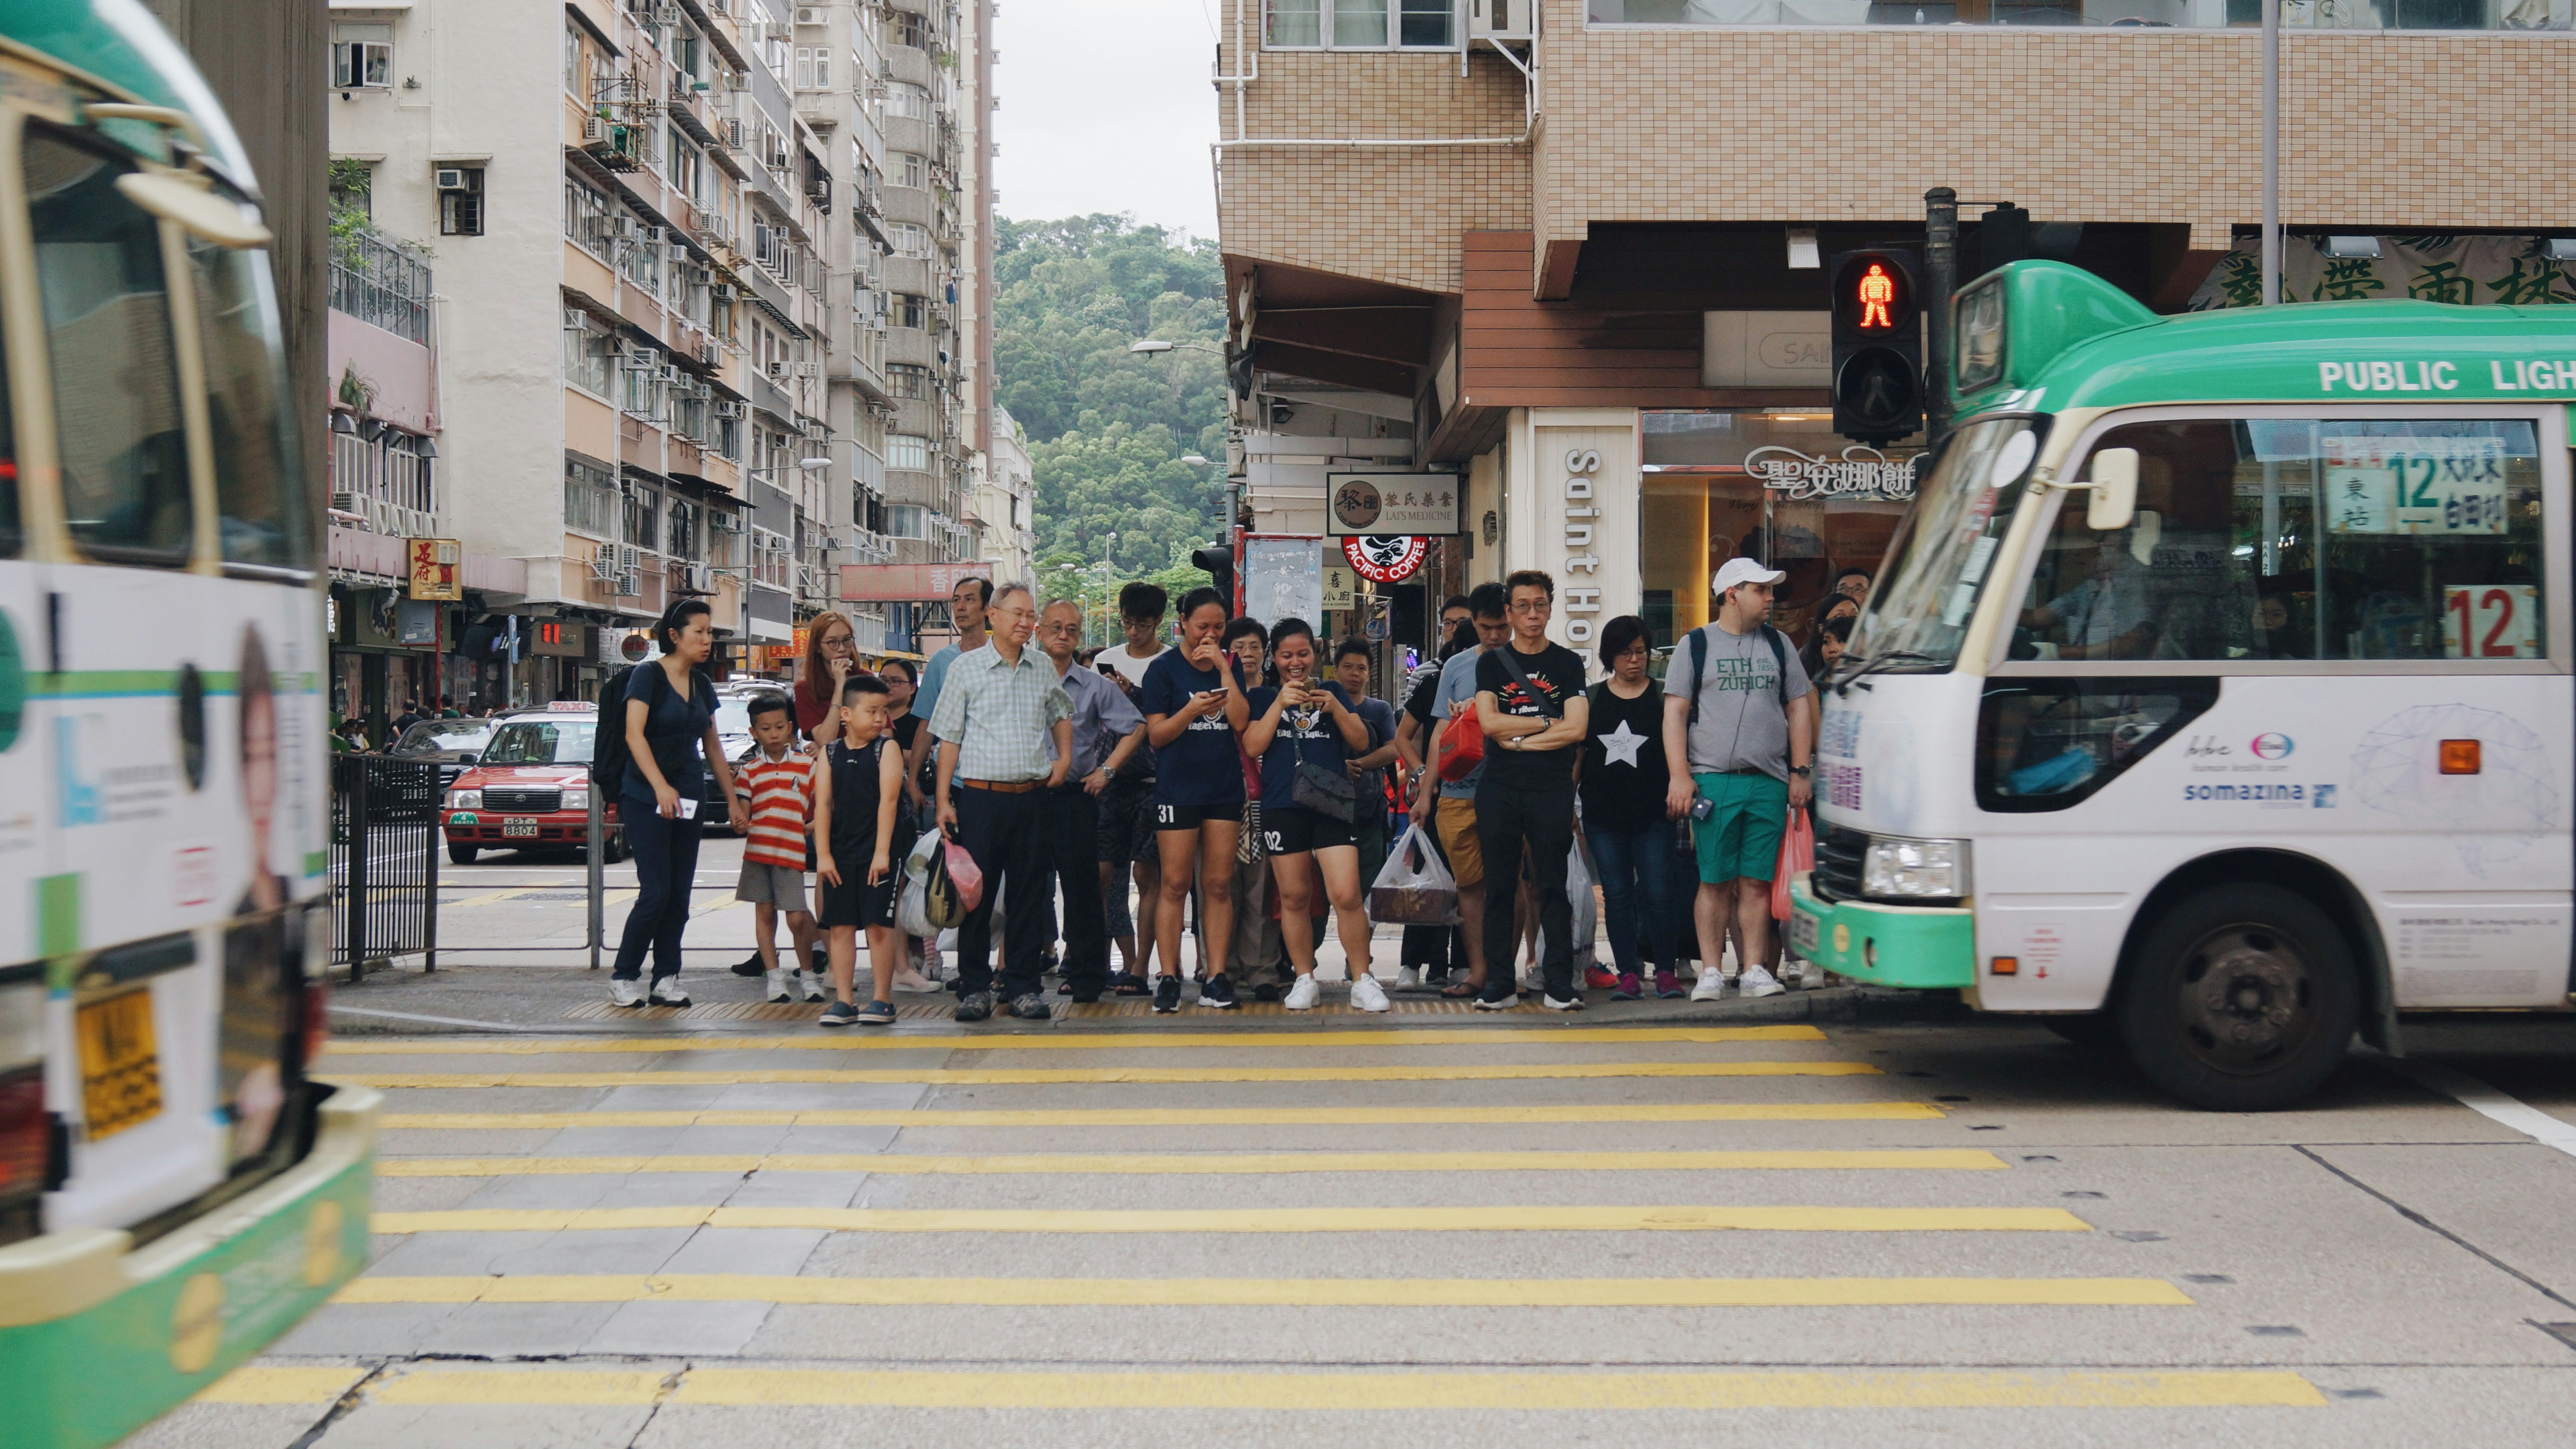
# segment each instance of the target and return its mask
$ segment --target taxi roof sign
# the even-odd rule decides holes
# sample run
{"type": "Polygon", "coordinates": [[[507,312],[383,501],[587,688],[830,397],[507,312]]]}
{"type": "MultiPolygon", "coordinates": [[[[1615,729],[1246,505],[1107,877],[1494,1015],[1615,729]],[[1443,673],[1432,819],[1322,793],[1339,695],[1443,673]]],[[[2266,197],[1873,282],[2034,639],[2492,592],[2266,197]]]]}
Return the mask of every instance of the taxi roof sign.
{"type": "Polygon", "coordinates": [[[595,702],[558,700],[550,703],[547,707],[547,712],[574,712],[595,713],[598,707],[595,702]]]}

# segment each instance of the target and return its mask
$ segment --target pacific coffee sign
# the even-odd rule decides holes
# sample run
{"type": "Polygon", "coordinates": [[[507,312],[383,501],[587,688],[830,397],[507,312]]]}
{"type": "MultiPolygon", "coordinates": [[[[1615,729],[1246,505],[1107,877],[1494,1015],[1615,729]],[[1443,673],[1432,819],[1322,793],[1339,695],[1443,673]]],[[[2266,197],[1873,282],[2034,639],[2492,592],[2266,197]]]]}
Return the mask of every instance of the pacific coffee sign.
{"type": "Polygon", "coordinates": [[[1451,473],[1371,472],[1327,472],[1327,532],[1334,537],[1371,536],[1438,536],[1459,534],[1463,485],[1459,475],[1451,473]]]}

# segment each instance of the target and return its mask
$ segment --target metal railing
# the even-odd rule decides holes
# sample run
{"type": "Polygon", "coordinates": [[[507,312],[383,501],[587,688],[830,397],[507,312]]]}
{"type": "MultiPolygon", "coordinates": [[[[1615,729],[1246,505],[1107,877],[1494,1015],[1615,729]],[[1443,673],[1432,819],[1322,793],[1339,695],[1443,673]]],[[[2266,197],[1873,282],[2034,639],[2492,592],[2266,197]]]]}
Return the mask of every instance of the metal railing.
{"type": "Polygon", "coordinates": [[[420,955],[424,970],[435,970],[440,784],[437,764],[369,755],[342,755],[333,758],[328,879],[333,912],[332,961],[354,985],[371,969],[384,969],[400,956],[420,955]]]}
{"type": "Polygon", "coordinates": [[[333,243],[328,307],[422,345],[429,343],[428,300],[432,292],[432,275],[426,257],[411,247],[369,229],[341,237],[333,243]]]}

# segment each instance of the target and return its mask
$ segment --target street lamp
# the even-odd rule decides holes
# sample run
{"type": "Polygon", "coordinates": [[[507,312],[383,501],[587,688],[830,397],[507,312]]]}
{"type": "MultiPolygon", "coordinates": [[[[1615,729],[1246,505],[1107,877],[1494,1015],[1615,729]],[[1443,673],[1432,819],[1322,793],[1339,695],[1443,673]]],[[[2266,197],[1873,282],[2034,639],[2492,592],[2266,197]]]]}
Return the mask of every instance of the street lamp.
{"type": "Polygon", "coordinates": [[[1107,588],[1115,573],[1114,546],[1119,536],[1117,530],[1110,530],[1105,535],[1104,541],[1103,614],[1103,644],[1111,643],[1112,623],[1107,588]]]}
{"type": "Polygon", "coordinates": [[[1225,354],[1222,349],[1193,342],[1174,342],[1158,339],[1147,338],[1134,341],[1130,348],[1131,355],[1158,355],[1178,349],[1198,350],[1223,358],[1225,354]]]}

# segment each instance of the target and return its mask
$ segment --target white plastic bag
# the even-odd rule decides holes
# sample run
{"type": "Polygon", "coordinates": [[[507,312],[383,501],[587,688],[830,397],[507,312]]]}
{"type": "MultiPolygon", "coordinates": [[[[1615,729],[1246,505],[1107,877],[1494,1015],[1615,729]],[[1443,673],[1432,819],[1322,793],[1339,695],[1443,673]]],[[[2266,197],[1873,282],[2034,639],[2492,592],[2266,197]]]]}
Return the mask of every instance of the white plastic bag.
{"type": "Polygon", "coordinates": [[[1377,923],[1444,927],[1461,924],[1455,879],[1419,824],[1410,825],[1390,853],[1369,894],[1368,917],[1377,923]]]}
{"type": "Polygon", "coordinates": [[[937,934],[927,920],[927,884],[930,852],[937,847],[939,836],[935,832],[921,835],[904,864],[904,882],[897,898],[897,926],[905,935],[926,939],[937,934]]]}
{"type": "Polygon", "coordinates": [[[1598,911],[1593,879],[1587,868],[1580,839],[1570,849],[1567,870],[1567,889],[1572,910],[1571,940],[1573,966],[1579,972],[1597,964],[1595,941],[1598,930],[1598,911]]]}

